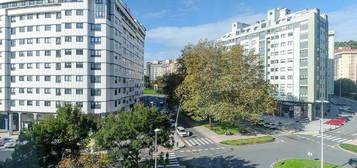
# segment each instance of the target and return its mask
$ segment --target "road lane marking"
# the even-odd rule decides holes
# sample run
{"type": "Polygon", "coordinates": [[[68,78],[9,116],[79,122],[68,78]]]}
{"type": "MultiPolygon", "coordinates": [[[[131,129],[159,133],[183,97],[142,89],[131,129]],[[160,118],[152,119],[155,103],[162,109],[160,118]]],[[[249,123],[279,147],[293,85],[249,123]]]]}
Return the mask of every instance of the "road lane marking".
{"type": "Polygon", "coordinates": [[[192,141],[193,141],[198,145],[199,145],[201,144],[197,141],[195,140],[197,139],[192,139],[192,141]]]}
{"type": "Polygon", "coordinates": [[[335,139],[337,137],[332,137],[334,136],[326,138],[323,139],[330,140],[335,139]]]}
{"type": "Polygon", "coordinates": [[[189,140],[184,141],[189,145],[187,146],[193,146],[189,141],[189,140]]]}
{"type": "Polygon", "coordinates": [[[195,139],[203,145],[205,145],[204,141],[203,143],[199,138],[195,139]]]}
{"type": "Polygon", "coordinates": [[[339,142],[347,141],[347,139],[342,139],[340,140],[336,141],[339,142]]]}
{"type": "Polygon", "coordinates": [[[344,138],[337,138],[335,139],[331,140],[333,141],[337,141],[342,139],[344,138]]]}
{"type": "Polygon", "coordinates": [[[344,143],[348,143],[352,141],[353,140],[348,140],[346,141],[342,142],[344,143]]]}
{"type": "Polygon", "coordinates": [[[203,138],[201,138],[201,142],[202,141],[207,144],[209,144],[209,142],[208,142],[203,138]]]}
{"type": "Polygon", "coordinates": [[[205,138],[208,142],[213,143],[215,143],[213,141],[208,138],[205,138]]]}

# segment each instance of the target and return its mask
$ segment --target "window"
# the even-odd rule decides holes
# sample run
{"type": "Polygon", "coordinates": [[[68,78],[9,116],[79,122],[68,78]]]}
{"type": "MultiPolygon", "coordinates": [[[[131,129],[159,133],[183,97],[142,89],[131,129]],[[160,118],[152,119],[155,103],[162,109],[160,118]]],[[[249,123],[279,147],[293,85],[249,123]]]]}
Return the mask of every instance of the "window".
{"type": "Polygon", "coordinates": [[[61,89],[57,88],[56,89],[56,95],[59,96],[61,95],[61,89]]]}
{"type": "Polygon", "coordinates": [[[33,26],[27,26],[27,32],[33,32],[33,26]]]}
{"type": "Polygon", "coordinates": [[[32,94],[33,93],[33,89],[31,88],[27,88],[27,93],[32,94]]]}
{"type": "Polygon", "coordinates": [[[91,24],[91,31],[101,31],[101,24],[91,24]]]}
{"type": "Polygon", "coordinates": [[[83,89],[76,89],[76,94],[79,95],[83,95],[83,89]]]}
{"type": "Polygon", "coordinates": [[[45,81],[51,81],[51,76],[45,76],[45,81]]]}
{"type": "Polygon", "coordinates": [[[12,28],[11,27],[10,32],[12,35],[15,34],[16,34],[16,28],[12,28]]]}
{"type": "Polygon", "coordinates": [[[76,76],[76,81],[79,82],[83,81],[83,76],[79,75],[76,76]]]}
{"type": "Polygon", "coordinates": [[[45,31],[51,31],[51,25],[45,25],[45,31]]]}
{"type": "Polygon", "coordinates": [[[101,89],[91,89],[91,96],[101,96],[101,89]]]}
{"type": "Polygon", "coordinates": [[[90,50],[90,56],[93,57],[101,57],[101,50],[90,50]]]}
{"type": "Polygon", "coordinates": [[[45,18],[51,18],[51,13],[45,13],[45,18]]]}
{"type": "Polygon", "coordinates": [[[23,100],[19,100],[19,104],[20,106],[24,106],[24,102],[26,101],[23,100]]]}
{"type": "Polygon", "coordinates": [[[73,77],[69,75],[65,75],[65,81],[69,82],[73,80],[71,80],[72,78],[73,77]]]}
{"type": "Polygon", "coordinates": [[[19,30],[19,32],[25,32],[25,27],[20,27],[19,30]]]}
{"type": "Polygon", "coordinates": [[[19,64],[19,69],[24,69],[24,64],[22,63],[19,64]]]}
{"type": "Polygon", "coordinates": [[[14,76],[10,76],[10,79],[11,83],[15,83],[16,81],[16,77],[14,76]]]}
{"type": "Polygon", "coordinates": [[[44,105],[47,107],[50,107],[51,105],[51,101],[44,101],[44,105]]]}
{"type": "Polygon", "coordinates": [[[289,32],[288,34],[288,38],[289,37],[293,36],[293,32],[289,32]]]}
{"type": "Polygon", "coordinates": [[[91,70],[101,70],[101,63],[91,63],[91,70]]]}
{"type": "Polygon", "coordinates": [[[288,67],[287,70],[289,71],[293,71],[293,68],[292,67],[288,67]]]}
{"type": "Polygon", "coordinates": [[[51,64],[49,63],[45,63],[45,69],[50,69],[51,68],[51,64]]]}
{"type": "Polygon", "coordinates": [[[45,94],[51,94],[51,89],[49,88],[45,88],[44,91],[45,94]]]}
{"type": "Polygon", "coordinates": [[[78,16],[82,16],[83,14],[83,10],[82,9],[78,9],[77,11],[76,9],[76,15],[78,16]]]}
{"type": "Polygon", "coordinates": [[[56,37],[56,44],[59,45],[61,44],[61,37],[56,37]]]}
{"type": "Polygon", "coordinates": [[[76,68],[83,68],[83,63],[81,62],[77,62],[76,64],[76,68]]]}
{"type": "Polygon", "coordinates": [[[23,94],[24,92],[24,88],[19,88],[19,93],[23,94]]]}
{"type": "Polygon", "coordinates": [[[24,57],[24,52],[22,51],[19,52],[19,57],[24,57]]]}
{"type": "Polygon", "coordinates": [[[49,37],[45,38],[45,42],[44,40],[45,44],[50,44],[51,42],[51,38],[50,39],[49,37]]]}
{"type": "Polygon", "coordinates": [[[34,39],[31,38],[27,39],[27,44],[33,44],[33,40],[34,39]]]}
{"type": "Polygon", "coordinates": [[[19,81],[24,81],[24,78],[26,77],[22,76],[19,76],[19,81]]]}
{"type": "Polygon", "coordinates": [[[72,29],[72,23],[65,23],[65,29],[72,29]]]}
{"type": "Polygon", "coordinates": [[[65,89],[65,94],[72,94],[72,89],[65,89]]]}
{"type": "Polygon", "coordinates": [[[45,56],[51,56],[51,50],[45,50],[45,56]]]}
{"type": "Polygon", "coordinates": [[[33,14],[28,14],[27,17],[28,20],[32,20],[33,18],[33,14]]]}
{"type": "Polygon", "coordinates": [[[36,31],[40,31],[40,26],[38,24],[36,27],[36,31]]]}
{"type": "Polygon", "coordinates": [[[288,62],[293,62],[293,58],[288,58],[288,62]]]}
{"type": "Polygon", "coordinates": [[[40,81],[40,76],[37,75],[36,77],[36,81],[40,81]]]}
{"type": "Polygon", "coordinates": [[[91,104],[91,109],[101,109],[101,103],[99,102],[93,102],[89,103],[91,104]]]}
{"type": "Polygon", "coordinates": [[[83,55],[83,49],[76,49],[76,55],[83,55]]]}
{"type": "Polygon", "coordinates": [[[65,36],[65,42],[72,42],[72,37],[70,36],[65,36]]]}
{"type": "Polygon", "coordinates": [[[65,16],[71,16],[72,14],[72,10],[65,10],[65,16]]]}
{"type": "Polygon", "coordinates": [[[28,63],[27,65],[27,69],[32,69],[32,63],[28,63]]]}
{"type": "Polygon", "coordinates": [[[10,102],[10,106],[13,107],[15,107],[15,100],[11,100],[10,102]]]}
{"type": "Polygon", "coordinates": [[[83,42],[83,36],[76,36],[76,42],[83,42]]]}
{"type": "Polygon", "coordinates": [[[70,62],[66,62],[65,64],[65,68],[72,68],[72,63],[70,62]]]}
{"type": "Polygon", "coordinates": [[[101,83],[101,76],[91,76],[90,79],[91,79],[91,83],[101,83]]]}
{"type": "Polygon", "coordinates": [[[93,44],[101,44],[101,37],[90,37],[90,42],[93,44]]]}
{"type": "Polygon", "coordinates": [[[76,23],[76,28],[79,29],[83,29],[83,23],[76,23]]]}
{"type": "Polygon", "coordinates": [[[56,24],[56,32],[61,32],[61,24],[56,24]]]}
{"type": "Polygon", "coordinates": [[[56,15],[56,19],[61,19],[61,12],[57,12],[56,15]]]}
{"type": "Polygon", "coordinates": [[[72,50],[70,49],[66,49],[65,51],[65,55],[72,55],[72,50]]]}
{"type": "Polygon", "coordinates": [[[56,83],[61,83],[61,76],[57,75],[56,78],[56,83]]]}

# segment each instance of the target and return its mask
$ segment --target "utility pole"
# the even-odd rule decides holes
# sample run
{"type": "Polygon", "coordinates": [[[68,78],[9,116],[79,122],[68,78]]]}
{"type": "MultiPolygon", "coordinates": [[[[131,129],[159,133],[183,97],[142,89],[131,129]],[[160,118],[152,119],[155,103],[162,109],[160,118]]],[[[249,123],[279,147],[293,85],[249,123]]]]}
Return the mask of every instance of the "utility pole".
{"type": "Polygon", "coordinates": [[[323,147],[323,137],[324,139],[323,134],[324,128],[323,124],[324,114],[323,107],[324,103],[328,103],[329,102],[323,99],[325,98],[319,98],[322,100],[316,100],[317,103],[321,103],[320,114],[321,112],[320,122],[320,126],[321,142],[321,157],[320,155],[321,159],[320,158],[321,163],[320,164],[321,168],[323,168],[323,159],[324,161],[323,152],[324,152],[323,147]]]}

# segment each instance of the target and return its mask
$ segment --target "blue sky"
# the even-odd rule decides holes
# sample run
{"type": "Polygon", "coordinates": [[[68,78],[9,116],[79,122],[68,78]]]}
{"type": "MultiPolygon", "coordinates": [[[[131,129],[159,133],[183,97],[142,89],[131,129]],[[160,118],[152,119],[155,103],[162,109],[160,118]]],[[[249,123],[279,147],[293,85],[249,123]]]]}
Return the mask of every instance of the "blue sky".
{"type": "Polygon", "coordinates": [[[290,8],[292,12],[307,8],[319,8],[321,12],[329,15],[330,29],[336,30],[336,37],[337,41],[352,40],[357,40],[357,0],[125,0],[132,13],[147,29],[147,35],[145,43],[145,61],[159,60],[177,58],[184,46],[190,43],[196,43],[202,39],[214,40],[226,33],[230,31],[230,26],[233,21],[239,21],[249,23],[253,23],[258,20],[265,19],[265,14],[268,9],[277,8],[290,8]]]}

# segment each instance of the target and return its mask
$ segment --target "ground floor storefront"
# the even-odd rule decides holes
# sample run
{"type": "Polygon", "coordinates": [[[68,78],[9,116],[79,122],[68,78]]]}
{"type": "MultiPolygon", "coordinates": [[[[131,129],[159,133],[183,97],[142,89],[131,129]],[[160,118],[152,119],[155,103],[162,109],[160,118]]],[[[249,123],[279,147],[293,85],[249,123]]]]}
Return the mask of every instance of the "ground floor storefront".
{"type": "Polygon", "coordinates": [[[14,131],[18,131],[19,132],[29,128],[33,123],[38,122],[47,116],[52,114],[35,113],[15,112],[0,112],[0,130],[3,130],[8,131],[11,135],[14,131]]]}
{"type": "MultiPolygon", "coordinates": [[[[320,117],[321,115],[321,105],[316,103],[297,102],[287,101],[278,101],[276,107],[276,115],[289,118],[303,119],[314,120],[320,117]]],[[[323,110],[325,114],[329,107],[329,105],[328,104],[324,104],[324,108],[323,110]]]]}

